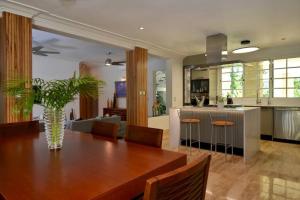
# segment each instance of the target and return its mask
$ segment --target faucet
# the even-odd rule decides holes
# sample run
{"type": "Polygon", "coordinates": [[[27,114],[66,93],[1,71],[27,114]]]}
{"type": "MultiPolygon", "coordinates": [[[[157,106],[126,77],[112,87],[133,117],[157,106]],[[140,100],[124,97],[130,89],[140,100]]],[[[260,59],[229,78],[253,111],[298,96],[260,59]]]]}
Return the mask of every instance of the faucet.
{"type": "Polygon", "coordinates": [[[256,104],[261,104],[261,99],[259,97],[259,91],[257,91],[256,100],[256,104]]]}
{"type": "Polygon", "coordinates": [[[268,100],[268,105],[271,105],[271,99],[269,95],[268,100]]]}

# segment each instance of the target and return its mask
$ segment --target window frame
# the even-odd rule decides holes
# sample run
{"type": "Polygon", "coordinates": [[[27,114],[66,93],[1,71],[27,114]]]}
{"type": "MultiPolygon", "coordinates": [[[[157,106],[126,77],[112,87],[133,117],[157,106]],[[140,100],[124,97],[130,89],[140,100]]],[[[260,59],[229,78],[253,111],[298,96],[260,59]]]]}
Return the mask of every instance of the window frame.
{"type": "MultiPolygon", "coordinates": [[[[223,76],[221,75],[225,74],[229,74],[233,72],[232,71],[234,67],[232,64],[231,66],[227,66],[221,67],[220,72],[221,91],[221,96],[223,96],[223,91],[228,91],[232,92],[232,90],[230,89],[223,89],[223,82],[230,83],[232,82],[232,80],[228,81],[223,81],[223,76]],[[231,68],[231,71],[229,72],[224,72],[224,73],[222,72],[223,68],[231,68]]],[[[241,65],[242,71],[238,71],[234,73],[242,73],[242,78],[241,82],[242,84],[242,88],[240,89],[236,89],[237,91],[241,91],[242,95],[241,97],[235,97],[231,96],[234,98],[244,98],[245,94],[244,88],[245,86],[244,87],[245,79],[244,81],[245,73],[245,69],[244,69],[245,67],[243,63],[242,62],[242,67],[241,65]]]]}
{"type": "MultiPolygon", "coordinates": [[[[288,73],[288,69],[299,69],[300,71],[300,65],[298,66],[289,67],[288,64],[288,60],[294,58],[284,58],[282,59],[275,59],[271,62],[273,63],[272,66],[273,66],[272,69],[273,74],[272,79],[272,97],[275,98],[300,98],[300,97],[289,97],[288,94],[288,90],[295,89],[295,87],[289,87],[288,84],[288,80],[293,79],[300,79],[300,77],[289,77],[288,73]],[[279,78],[275,78],[274,74],[275,70],[276,70],[280,69],[285,69],[285,77],[279,78]],[[283,68],[275,68],[274,66],[274,62],[277,60],[285,60],[285,67],[283,68]],[[285,87],[280,88],[276,87],[276,88],[274,87],[275,83],[275,80],[283,80],[281,79],[285,79],[285,87]],[[275,97],[274,94],[276,89],[284,89],[285,91],[285,96],[283,97],[275,97]]],[[[296,58],[298,58],[297,56],[296,58]]]]}
{"type": "Polygon", "coordinates": [[[271,78],[272,80],[272,74],[273,76],[272,69],[272,61],[270,60],[262,60],[264,61],[260,61],[257,63],[264,62],[269,62],[269,68],[267,69],[260,69],[259,67],[258,73],[259,71],[258,75],[259,77],[258,79],[259,83],[259,87],[257,88],[258,92],[259,99],[260,98],[271,98],[273,93],[272,90],[272,86],[273,86],[272,82],[271,78]],[[260,82],[266,80],[268,80],[269,84],[269,87],[267,88],[261,87],[260,82]],[[267,78],[260,78],[260,74],[264,72],[265,71],[269,71],[269,77],[267,78]],[[261,96],[260,94],[261,90],[268,90],[269,94],[269,96],[267,97],[261,96]]]}

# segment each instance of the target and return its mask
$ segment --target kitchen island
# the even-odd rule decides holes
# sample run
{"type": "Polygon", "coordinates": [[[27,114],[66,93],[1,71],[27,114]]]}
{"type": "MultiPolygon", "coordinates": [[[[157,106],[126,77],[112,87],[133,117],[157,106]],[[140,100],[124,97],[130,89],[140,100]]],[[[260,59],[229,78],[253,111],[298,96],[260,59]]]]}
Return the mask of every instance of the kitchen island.
{"type": "MultiPolygon", "coordinates": [[[[249,160],[254,155],[259,151],[260,143],[259,145],[260,137],[260,107],[249,107],[227,108],[203,107],[194,107],[189,106],[185,107],[175,108],[170,108],[170,138],[169,136],[170,147],[174,149],[178,148],[180,143],[181,139],[185,139],[185,131],[189,131],[186,124],[180,124],[179,113],[180,113],[181,118],[195,118],[200,119],[201,141],[202,146],[210,146],[211,136],[212,131],[210,114],[215,121],[219,117],[226,115],[226,118],[231,121],[234,122],[234,126],[227,128],[228,137],[226,138],[227,144],[231,144],[231,135],[234,138],[233,143],[234,149],[234,153],[239,152],[238,154],[243,156],[245,161],[249,160]]],[[[224,143],[224,131],[221,127],[214,131],[217,137],[218,143],[224,143]]],[[[197,130],[197,126],[195,124],[192,128],[192,140],[197,140],[198,136],[197,130]]]]}

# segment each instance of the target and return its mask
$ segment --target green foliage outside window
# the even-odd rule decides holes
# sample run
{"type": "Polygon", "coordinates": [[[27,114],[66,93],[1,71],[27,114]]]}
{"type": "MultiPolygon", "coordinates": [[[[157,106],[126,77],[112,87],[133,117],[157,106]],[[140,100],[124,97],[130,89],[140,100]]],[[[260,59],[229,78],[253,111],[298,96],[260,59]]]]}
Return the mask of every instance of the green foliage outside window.
{"type": "Polygon", "coordinates": [[[223,67],[222,70],[222,95],[224,96],[239,97],[243,97],[243,84],[244,80],[243,75],[243,65],[239,63],[235,63],[237,64],[228,65],[223,67]]]}
{"type": "Polygon", "coordinates": [[[233,97],[237,97],[241,96],[239,94],[239,89],[240,91],[243,87],[243,76],[241,76],[232,70],[230,74],[231,79],[231,83],[230,87],[231,91],[231,96],[233,97]]]}
{"type": "Polygon", "coordinates": [[[300,78],[296,79],[294,81],[294,96],[296,97],[300,97],[300,78]]]}

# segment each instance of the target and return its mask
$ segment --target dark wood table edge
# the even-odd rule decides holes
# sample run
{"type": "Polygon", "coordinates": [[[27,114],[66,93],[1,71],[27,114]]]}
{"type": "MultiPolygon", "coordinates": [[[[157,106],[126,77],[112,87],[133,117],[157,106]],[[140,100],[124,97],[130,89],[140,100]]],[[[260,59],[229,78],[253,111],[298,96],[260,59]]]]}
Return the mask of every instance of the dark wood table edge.
{"type": "MultiPolygon", "coordinates": [[[[162,166],[154,171],[155,172],[151,171],[147,172],[148,173],[144,175],[128,181],[128,182],[124,184],[107,191],[106,192],[101,194],[102,195],[97,195],[90,200],[113,200],[117,199],[114,197],[110,197],[111,194],[116,194],[114,193],[118,191],[127,184],[132,184],[132,181],[136,181],[136,179],[141,179],[137,181],[139,182],[138,186],[142,186],[140,192],[135,193],[132,197],[132,198],[144,192],[145,185],[147,180],[155,176],[163,174],[174,170],[187,164],[187,155],[183,153],[167,150],[161,149],[164,151],[175,153],[180,155],[177,159],[170,162],[163,166],[162,166]],[[140,183],[142,182],[144,182],[144,183],[140,183]]],[[[134,186],[130,187],[134,189],[134,186]]],[[[152,147],[150,148],[154,148],[156,147],[152,147]]],[[[127,142],[130,143],[132,142],[127,142]]],[[[124,200],[126,199],[125,197],[124,200]]]]}

